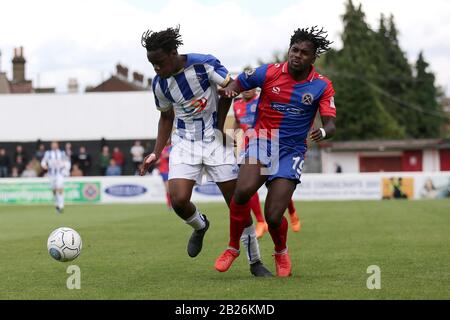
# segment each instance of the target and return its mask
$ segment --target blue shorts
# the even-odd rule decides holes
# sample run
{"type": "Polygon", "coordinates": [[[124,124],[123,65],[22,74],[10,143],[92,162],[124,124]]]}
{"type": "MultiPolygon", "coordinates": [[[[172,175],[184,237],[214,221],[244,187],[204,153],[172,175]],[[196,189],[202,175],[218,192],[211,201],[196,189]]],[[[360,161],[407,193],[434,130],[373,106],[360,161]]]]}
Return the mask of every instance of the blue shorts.
{"type": "Polygon", "coordinates": [[[166,180],[167,182],[168,180],[168,173],[160,173],[160,175],[165,183],[166,180]]]}
{"type": "Polygon", "coordinates": [[[255,139],[250,141],[246,148],[245,157],[245,162],[248,163],[248,158],[254,158],[260,161],[264,167],[261,173],[268,176],[266,184],[277,178],[284,178],[292,181],[297,184],[300,183],[301,174],[303,169],[304,162],[305,150],[303,147],[297,149],[290,146],[286,146],[279,144],[274,145],[271,141],[259,139],[255,139]]]}

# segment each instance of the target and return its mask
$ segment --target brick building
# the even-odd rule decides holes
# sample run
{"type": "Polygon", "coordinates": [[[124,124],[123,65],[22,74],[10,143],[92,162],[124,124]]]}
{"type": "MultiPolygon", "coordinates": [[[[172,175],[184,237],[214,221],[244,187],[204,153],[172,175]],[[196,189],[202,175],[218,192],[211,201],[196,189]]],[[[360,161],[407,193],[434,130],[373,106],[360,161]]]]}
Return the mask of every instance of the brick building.
{"type": "Polygon", "coordinates": [[[25,78],[25,67],[26,61],[23,54],[23,47],[14,49],[14,55],[12,60],[13,72],[13,80],[8,80],[5,72],[0,72],[0,93],[6,94],[13,93],[33,93],[32,81],[25,78]]]}
{"type": "MultiPolygon", "coordinates": [[[[12,70],[13,76],[12,80],[8,80],[6,73],[0,70],[0,94],[16,94],[39,93],[54,93],[56,88],[33,88],[32,80],[26,80],[26,60],[24,56],[24,51],[22,46],[18,48],[14,48],[14,55],[12,61],[12,70]]],[[[0,56],[1,59],[1,53],[0,56]]]]}
{"type": "Polygon", "coordinates": [[[112,75],[106,80],[94,87],[87,87],[85,92],[108,92],[131,91],[143,91],[151,89],[151,83],[152,79],[148,78],[145,82],[143,74],[137,72],[133,72],[131,81],[129,78],[129,69],[121,64],[116,64],[116,74],[112,75]]]}
{"type": "Polygon", "coordinates": [[[348,141],[342,142],[336,141],[325,141],[320,144],[321,149],[322,169],[323,173],[334,173],[338,163],[345,173],[372,172],[400,172],[404,171],[413,172],[431,172],[450,171],[450,140],[444,139],[416,139],[412,140],[385,140],[363,141],[348,141]]]}

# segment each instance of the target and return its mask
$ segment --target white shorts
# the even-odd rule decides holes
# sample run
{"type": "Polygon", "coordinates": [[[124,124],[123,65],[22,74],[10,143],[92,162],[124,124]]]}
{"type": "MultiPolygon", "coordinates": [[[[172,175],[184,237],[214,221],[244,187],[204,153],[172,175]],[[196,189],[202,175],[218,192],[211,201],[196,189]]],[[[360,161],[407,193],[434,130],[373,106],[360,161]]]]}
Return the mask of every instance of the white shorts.
{"type": "Polygon", "coordinates": [[[193,180],[197,182],[197,184],[201,184],[202,182],[203,173],[205,173],[208,181],[216,182],[216,183],[229,181],[232,180],[237,179],[239,169],[237,164],[228,164],[215,166],[211,166],[202,164],[193,165],[187,164],[176,164],[170,166],[169,171],[169,180],[174,179],[184,179],[193,180]]]}
{"type": "Polygon", "coordinates": [[[224,147],[221,136],[210,142],[200,141],[191,141],[176,137],[172,137],[172,147],[169,160],[170,165],[181,164],[189,164],[193,165],[202,164],[213,166],[228,164],[236,164],[236,159],[233,146],[224,147]]]}
{"type": "Polygon", "coordinates": [[[58,176],[51,176],[49,177],[50,181],[51,187],[53,190],[56,189],[63,189],[64,187],[64,177],[60,175],[56,175],[58,176]]]}
{"type": "Polygon", "coordinates": [[[213,142],[197,141],[192,142],[181,138],[176,139],[172,138],[173,146],[170,153],[169,164],[169,180],[179,178],[194,180],[201,184],[203,171],[205,172],[209,181],[219,182],[223,182],[236,179],[238,174],[238,168],[234,151],[232,146],[225,147],[221,138],[216,138],[213,142]]]}

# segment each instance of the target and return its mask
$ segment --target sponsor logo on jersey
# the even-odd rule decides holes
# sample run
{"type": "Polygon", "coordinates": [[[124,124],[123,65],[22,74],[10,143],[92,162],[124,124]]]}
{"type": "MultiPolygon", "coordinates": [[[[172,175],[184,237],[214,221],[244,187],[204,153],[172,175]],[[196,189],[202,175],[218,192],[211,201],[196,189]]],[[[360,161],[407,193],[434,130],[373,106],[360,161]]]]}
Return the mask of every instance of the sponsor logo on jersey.
{"type": "Polygon", "coordinates": [[[277,111],[294,114],[298,115],[302,115],[306,112],[304,110],[297,106],[292,105],[288,104],[278,103],[271,103],[271,108],[277,111]]]}
{"type": "Polygon", "coordinates": [[[132,197],[137,196],[143,194],[147,192],[147,190],[145,187],[138,185],[126,184],[122,184],[124,185],[114,185],[110,187],[106,188],[105,193],[115,197],[132,197]]]}
{"type": "Polygon", "coordinates": [[[239,122],[242,124],[251,125],[254,123],[254,119],[255,119],[254,115],[250,114],[243,116],[242,115],[240,119],[239,118],[239,122]]]}
{"type": "Polygon", "coordinates": [[[182,106],[182,107],[185,112],[185,113],[192,114],[197,114],[201,112],[206,108],[208,100],[204,97],[200,98],[202,99],[194,100],[192,100],[187,107],[182,106]]]}
{"type": "Polygon", "coordinates": [[[278,94],[279,94],[281,90],[280,89],[279,87],[273,87],[272,90],[273,93],[278,94]]]}

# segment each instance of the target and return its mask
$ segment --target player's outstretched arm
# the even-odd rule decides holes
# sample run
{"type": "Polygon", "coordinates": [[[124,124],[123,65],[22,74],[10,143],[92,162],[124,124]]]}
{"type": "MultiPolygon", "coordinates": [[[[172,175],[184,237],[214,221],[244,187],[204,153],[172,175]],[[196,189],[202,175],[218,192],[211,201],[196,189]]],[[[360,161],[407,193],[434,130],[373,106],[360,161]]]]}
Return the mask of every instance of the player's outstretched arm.
{"type": "Polygon", "coordinates": [[[328,116],[325,116],[321,117],[323,125],[323,127],[314,130],[310,133],[310,137],[313,141],[318,142],[322,140],[332,138],[334,135],[336,131],[335,121],[335,117],[328,116]]]}
{"type": "Polygon", "coordinates": [[[140,168],[139,173],[142,176],[146,174],[150,166],[159,159],[159,157],[167,142],[171,134],[172,130],[173,123],[174,117],[174,113],[173,108],[169,110],[161,113],[158,125],[158,134],[153,152],[146,156],[140,168]]]}
{"type": "Polygon", "coordinates": [[[228,84],[224,88],[220,88],[219,91],[219,95],[229,98],[233,98],[239,95],[240,92],[242,91],[240,87],[236,81],[234,80],[230,80],[228,84]]]}

